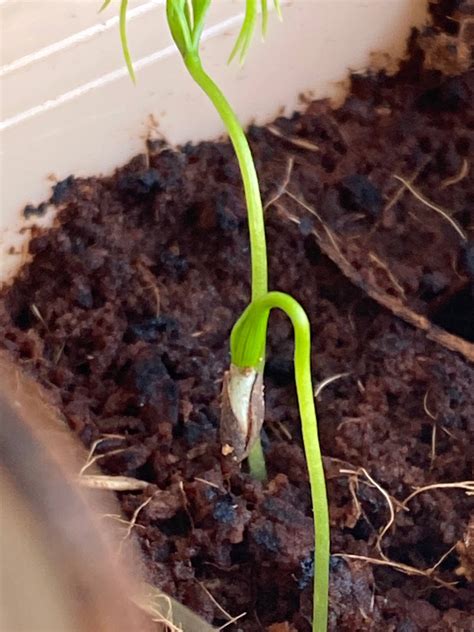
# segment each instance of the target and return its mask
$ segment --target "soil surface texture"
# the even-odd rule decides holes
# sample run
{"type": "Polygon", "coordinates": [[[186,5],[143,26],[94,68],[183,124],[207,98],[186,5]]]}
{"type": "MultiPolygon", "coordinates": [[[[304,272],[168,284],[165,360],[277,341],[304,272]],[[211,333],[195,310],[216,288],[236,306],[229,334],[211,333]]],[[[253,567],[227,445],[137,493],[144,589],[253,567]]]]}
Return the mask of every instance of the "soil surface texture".
{"type": "MultiPolygon", "coordinates": [[[[313,375],[316,386],[329,379],[317,398],[321,440],[327,474],[332,533],[330,631],[466,631],[474,629],[474,543],[473,500],[458,483],[472,480],[474,415],[474,226],[473,205],[474,87],[467,36],[474,18],[472,3],[450,0],[432,5],[433,27],[409,40],[410,55],[397,75],[353,76],[350,97],[335,111],[325,102],[311,102],[303,113],[248,132],[261,180],[266,212],[271,288],[289,292],[305,306],[313,326],[313,375]],[[427,487],[405,503],[416,488],[427,487]]],[[[56,228],[35,233],[30,246],[31,259],[0,298],[1,344],[50,391],[71,427],[87,447],[102,438],[95,452],[105,473],[148,481],[148,489],[118,494],[128,520],[142,504],[134,526],[152,582],[218,626],[246,612],[230,629],[252,632],[310,631],[313,565],[312,514],[294,385],[292,330],[282,314],[271,315],[265,380],[267,408],[263,439],[270,477],[264,485],[251,479],[244,468],[224,473],[218,434],[220,382],[229,362],[228,333],[249,298],[249,246],[240,176],[229,142],[183,146],[179,151],[157,142],[109,178],[67,179],[55,186],[51,202],[61,207],[56,228]]]]}

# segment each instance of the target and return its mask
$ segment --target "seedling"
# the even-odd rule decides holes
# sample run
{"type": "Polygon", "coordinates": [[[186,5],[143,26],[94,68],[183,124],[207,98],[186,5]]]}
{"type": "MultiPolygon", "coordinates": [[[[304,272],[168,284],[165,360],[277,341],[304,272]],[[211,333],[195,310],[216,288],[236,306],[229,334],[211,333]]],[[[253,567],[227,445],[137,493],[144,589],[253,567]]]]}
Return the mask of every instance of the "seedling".
{"type": "MultiPolygon", "coordinates": [[[[224,454],[238,462],[248,458],[250,472],[256,479],[266,479],[265,461],[260,441],[260,432],[264,416],[263,377],[268,319],[271,309],[279,309],[285,313],[292,323],[295,339],[294,362],[298,402],[311,491],[315,529],[315,567],[313,617],[313,632],[324,632],[327,628],[329,559],[329,523],[325,481],[317,429],[317,423],[311,374],[311,345],[309,320],[302,306],[290,295],[279,292],[268,292],[266,243],[263,211],[258,179],[251,151],[245,134],[233,110],[221,91],[204,69],[200,57],[200,44],[206,17],[211,0],[166,0],[167,20],[174,41],[191,76],[211,100],[226,128],[237,156],[242,178],[247,208],[251,253],[251,301],[234,326],[231,335],[231,366],[224,379],[222,400],[221,435],[224,454]]],[[[238,57],[243,62],[251,42],[258,16],[259,0],[247,0],[244,21],[229,60],[238,57]]],[[[120,29],[123,52],[131,77],[135,79],[126,34],[126,13],[128,0],[121,0],[120,29]]],[[[268,19],[268,0],[260,0],[262,19],[262,34],[265,35],[268,19]]],[[[280,0],[274,0],[276,10],[280,13],[280,0]]],[[[105,0],[103,8],[107,7],[111,0],[105,0]]]]}

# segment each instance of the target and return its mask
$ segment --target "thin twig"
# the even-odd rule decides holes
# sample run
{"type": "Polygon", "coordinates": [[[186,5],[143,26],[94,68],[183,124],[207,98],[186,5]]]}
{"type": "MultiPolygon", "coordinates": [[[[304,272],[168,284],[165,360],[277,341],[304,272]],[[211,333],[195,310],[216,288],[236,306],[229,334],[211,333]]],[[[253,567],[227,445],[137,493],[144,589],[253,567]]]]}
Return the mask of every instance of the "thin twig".
{"type": "Polygon", "coordinates": [[[441,426],[441,431],[442,429],[444,433],[452,439],[457,440],[457,437],[449,430],[444,426],[441,426]]]}
{"type": "Polygon", "coordinates": [[[145,489],[149,486],[148,482],[124,476],[87,475],[84,474],[78,477],[78,482],[81,486],[92,489],[99,489],[123,492],[126,491],[136,491],[145,489]]]}
{"type": "Polygon", "coordinates": [[[325,379],[317,385],[315,389],[314,394],[316,400],[323,390],[332,383],[342,378],[350,376],[352,374],[349,372],[342,373],[336,374],[325,379]]]}
{"type": "Polygon", "coordinates": [[[206,332],[203,330],[199,330],[201,331],[196,331],[191,334],[191,337],[196,338],[201,337],[206,332]]]}
{"type": "MultiPolygon", "coordinates": [[[[402,184],[397,190],[390,200],[387,203],[384,208],[384,212],[387,211],[395,205],[399,201],[403,194],[405,190],[405,186],[402,184]]],[[[410,184],[414,184],[414,183],[422,171],[427,165],[431,161],[431,157],[427,157],[418,167],[415,171],[407,180],[410,184]]]]}
{"type": "Polygon", "coordinates": [[[348,484],[351,495],[355,508],[355,512],[356,512],[355,516],[356,524],[360,517],[363,513],[362,509],[361,504],[356,493],[358,489],[358,476],[349,477],[348,484]]]}
{"type": "Polygon", "coordinates": [[[292,435],[288,429],[282,421],[276,420],[274,423],[278,426],[283,435],[290,441],[293,439],[292,435]]]}
{"type": "Polygon", "coordinates": [[[354,321],[354,317],[353,315],[354,309],[358,301],[356,300],[357,301],[353,301],[349,307],[347,314],[347,317],[351,328],[354,333],[358,332],[357,331],[357,328],[354,321]]]}
{"type": "MultiPolygon", "coordinates": [[[[313,233],[323,253],[329,257],[338,267],[345,276],[361,289],[364,293],[397,316],[424,332],[429,339],[451,350],[461,354],[468,360],[474,361],[474,344],[437,326],[432,323],[427,316],[414,311],[397,297],[391,296],[366,279],[361,271],[355,268],[342,253],[332,237],[331,244],[313,229],[313,233]]],[[[291,219],[285,209],[285,219],[291,219]]]]}
{"type": "Polygon", "coordinates": [[[338,254],[345,263],[349,266],[351,266],[350,262],[347,259],[342,253],[335,237],[333,233],[326,224],[323,220],[319,213],[312,207],[303,200],[298,197],[289,191],[287,190],[284,192],[292,199],[310,213],[317,218],[323,227],[327,235],[330,240],[332,245],[338,254]]]}
{"type": "Polygon", "coordinates": [[[210,600],[225,617],[230,622],[233,618],[233,616],[228,613],[218,602],[206,587],[203,582],[197,581],[198,584],[202,589],[210,600]]]}
{"type": "Polygon", "coordinates": [[[212,482],[205,479],[199,477],[195,477],[194,480],[202,483],[222,491],[220,487],[216,484],[212,482]]]}
{"type": "Polygon", "coordinates": [[[288,161],[283,182],[279,186],[275,195],[266,202],[264,206],[264,212],[281,197],[285,192],[288,185],[290,181],[293,168],[294,164],[294,159],[292,155],[288,160],[288,161]]]}
{"type": "MultiPolygon", "coordinates": [[[[425,570],[421,570],[411,566],[402,563],[396,562],[386,559],[373,558],[361,555],[338,553],[334,553],[332,557],[339,557],[345,559],[350,559],[362,561],[365,561],[373,565],[386,566],[393,568],[405,574],[410,575],[422,576],[431,579],[438,584],[449,589],[453,589],[457,582],[446,582],[435,576],[433,574],[439,563],[437,563],[432,567],[425,570]]],[[[443,561],[444,557],[440,560],[443,561]]]]}
{"type": "Polygon", "coordinates": [[[340,422],[336,428],[336,431],[339,432],[341,428],[352,423],[359,424],[364,423],[368,423],[367,418],[365,417],[350,417],[352,418],[347,418],[343,420],[345,421],[340,422]]]}
{"type": "MultiPolygon", "coordinates": [[[[102,519],[106,518],[114,520],[119,523],[124,525],[127,526],[130,524],[130,521],[125,519],[121,516],[117,514],[102,514],[98,517],[102,519]]],[[[141,527],[141,528],[145,528],[145,526],[143,525],[136,525],[136,528],[141,527]]]]}
{"type": "Polygon", "coordinates": [[[138,262],[136,267],[141,274],[143,279],[149,284],[144,287],[145,290],[151,289],[155,296],[155,313],[157,317],[160,315],[161,300],[160,293],[156,280],[156,278],[149,268],[146,267],[142,262],[138,262]]]}
{"type": "Polygon", "coordinates": [[[426,206],[441,215],[445,220],[451,224],[451,225],[461,238],[463,241],[467,241],[467,236],[457,221],[452,218],[446,210],[429,200],[406,180],[395,174],[392,176],[399,181],[411,192],[413,196],[426,206]]]}
{"type": "Polygon", "coordinates": [[[195,527],[194,525],[194,521],[191,513],[189,509],[189,503],[187,495],[185,490],[183,481],[181,480],[178,485],[180,490],[181,495],[183,500],[183,505],[186,513],[189,519],[192,529],[193,531],[195,527]]]}
{"type": "Polygon", "coordinates": [[[429,388],[425,394],[423,400],[423,408],[428,417],[435,421],[437,420],[437,416],[433,413],[432,413],[428,407],[429,388]]]}
{"type": "Polygon", "coordinates": [[[173,609],[171,599],[156,588],[150,585],[145,584],[142,594],[136,595],[133,599],[134,603],[141,609],[152,617],[152,621],[160,624],[164,624],[165,628],[170,632],[183,632],[182,625],[177,625],[172,621],[173,617],[173,609]],[[164,602],[163,607],[160,603],[164,602]]]}
{"type": "Polygon", "coordinates": [[[153,496],[150,496],[144,501],[140,504],[134,512],[130,521],[127,528],[126,532],[122,538],[119,545],[118,554],[120,555],[122,551],[124,543],[130,536],[134,527],[136,526],[136,522],[138,517],[140,513],[152,500],[153,496]]]}
{"type": "Polygon", "coordinates": [[[220,631],[228,627],[228,626],[233,624],[242,618],[247,615],[247,612],[244,612],[230,620],[220,627],[217,629],[220,631]]]}
{"type": "Polygon", "coordinates": [[[474,494],[474,480],[470,481],[464,481],[449,483],[437,483],[425,486],[418,488],[407,497],[403,500],[402,505],[404,507],[416,496],[421,493],[432,490],[441,489],[460,489],[465,491],[469,495],[474,494]]]}
{"type": "Polygon", "coordinates": [[[127,448],[118,449],[104,454],[96,455],[95,456],[95,452],[99,445],[105,441],[111,439],[118,439],[122,440],[126,439],[121,435],[112,434],[105,435],[93,442],[90,449],[85,463],[79,472],[79,477],[100,458],[104,457],[118,453],[122,452],[127,448]]]}
{"type": "Polygon", "coordinates": [[[431,418],[434,422],[432,427],[431,442],[430,469],[432,469],[436,458],[436,452],[437,430],[437,416],[433,413],[431,411],[428,406],[429,388],[425,394],[423,398],[423,408],[427,416],[431,418]]]}
{"type": "Polygon", "coordinates": [[[389,519],[383,528],[379,531],[376,543],[376,547],[383,559],[387,561],[387,558],[383,552],[381,545],[382,540],[386,534],[395,522],[395,510],[393,504],[392,498],[384,488],[372,478],[365,468],[360,468],[357,470],[340,469],[340,474],[347,474],[357,476],[362,473],[369,481],[384,497],[387,503],[389,510],[389,519]]]}
{"type": "Polygon", "coordinates": [[[431,440],[430,466],[430,469],[433,469],[434,463],[436,459],[436,455],[437,433],[437,423],[435,422],[432,427],[431,440]]]}
{"type": "Polygon", "coordinates": [[[292,135],[288,136],[283,134],[275,125],[268,125],[267,128],[270,133],[279,138],[286,141],[291,144],[299,148],[307,150],[314,152],[319,152],[320,150],[319,146],[305,139],[297,137],[292,135]]]}
{"type": "Polygon", "coordinates": [[[49,330],[48,326],[41,313],[37,306],[33,303],[30,308],[35,317],[41,322],[47,331],[49,331],[49,330]]]}
{"type": "Polygon", "coordinates": [[[452,177],[446,179],[441,183],[440,188],[442,190],[457,183],[461,181],[468,175],[469,169],[469,164],[468,160],[464,158],[461,168],[458,174],[452,177]]]}
{"type": "Polygon", "coordinates": [[[63,341],[55,355],[54,359],[53,360],[54,365],[57,365],[65,348],[66,343],[67,342],[63,341]]]}
{"type": "Polygon", "coordinates": [[[106,438],[105,437],[101,437],[92,443],[91,447],[87,456],[85,463],[81,469],[79,473],[80,477],[83,473],[90,465],[96,449],[102,442],[106,440],[106,438]]]}
{"type": "Polygon", "coordinates": [[[383,559],[387,560],[388,559],[383,552],[381,544],[383,539],[385,535],[391,528],[395,521],[395,512],[392,501],[391,497],[385,489],[373,479],[365,469],[366,468],[361,468],[361,470],[369,481],[370,481],[384,497],[387,503],[389,510],[389,519],[385,525],[378,534],[376,542],[376,547],[383,559]]]}
{"type": "Polygon", "coordinates": [[[89,462],[84,465],[80,472],[80,476],[81,475],[90,467],[99,460],[103,458],[123,453],[128,448],[120,448],[101,454],[95,455],[89,462]]]}
{"type": "Polygon", "coordinates": [[[434,572],[444,561],[451,553],[452,551],[456,549],[457,543],[455,543],[449,550],[444,553],[441,557],[429,570],[430,572],[434,572]]]}
{"type": "Polygon", "coordinates": [[[368,257],[377,264],[381,268],[384,270],[395,288],[402,297],[406,300],[406,294],[404,289],[400,283],[397,280],[391,271],[385,263],[373,252],[369,252],[368,257]]]}

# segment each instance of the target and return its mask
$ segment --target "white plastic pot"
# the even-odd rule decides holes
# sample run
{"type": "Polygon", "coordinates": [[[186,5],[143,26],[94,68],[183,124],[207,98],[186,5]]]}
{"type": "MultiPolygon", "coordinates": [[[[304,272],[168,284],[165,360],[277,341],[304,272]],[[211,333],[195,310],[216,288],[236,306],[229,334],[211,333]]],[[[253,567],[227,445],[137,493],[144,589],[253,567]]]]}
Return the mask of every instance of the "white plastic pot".
{"type": "MultiPolygon", "coordinates": [[[[123,65],[118,34],[118,0],[114,0],[105,13],[97,14],[101,0],[0,0],[1,38],[0,90],[1,94],[0,144],[1,148],[0,281],[8,279],[26,258],[29,231],[20,229],[32,224],[49,224],[54,216],[53,208],[43,218],[23,219],[22,210],[27,204],[37,205],[49,197],[51,184],[72,174],[80,176],[110,172],[142,150],[147,136],[160,135],[173,144],[217,137],[223,131],[220,121],[206,99],[189,79],[168,34],[164,13],[165,0],[129,0],[129,39],[137,73],[137,86],[132,84],[123,65]]],[[[204,36],[203,56],[207,67],[222,87],[244,123],[267,122],[281,111],[288,114],[301,105],[301,96],[341,98],[349,71],[363,71],[373,62],[389,64],[403,55],[410,28],[426,21],[426,0],[283,0],[283,23],[272,14],[265,44],[257,34],[244,67],[225,64],[242,20],[244,0],[215,0],[204,36]]]]}

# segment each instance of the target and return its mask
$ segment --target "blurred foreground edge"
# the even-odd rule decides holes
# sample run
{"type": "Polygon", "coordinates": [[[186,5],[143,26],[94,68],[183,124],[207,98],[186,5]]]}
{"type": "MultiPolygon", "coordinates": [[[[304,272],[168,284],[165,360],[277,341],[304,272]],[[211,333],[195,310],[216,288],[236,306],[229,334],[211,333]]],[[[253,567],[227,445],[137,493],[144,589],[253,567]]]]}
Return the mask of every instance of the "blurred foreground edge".
{"type": "Polygon", "coordinates": [[[4,354],[0,352],[0,560],[0,629],[6,632],[160,632],[167,630],[190,632],[209,632],[214,629],[187,609],[145,583],[144,568],[132,538],[117,556],[122,535],[99,516],[121,513],[112,492],[84,489],[77,484],[77,475],[86,459],[85,451],[76,441],[43,390],[4,354]]]}

